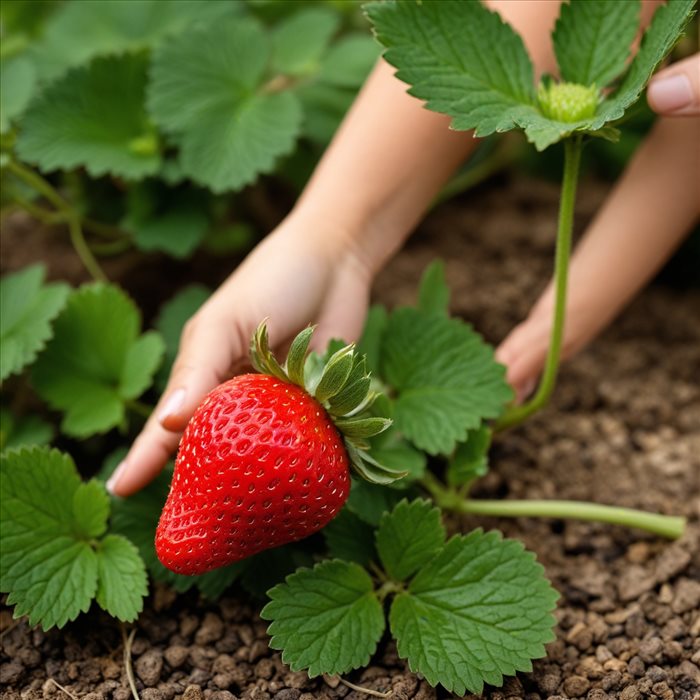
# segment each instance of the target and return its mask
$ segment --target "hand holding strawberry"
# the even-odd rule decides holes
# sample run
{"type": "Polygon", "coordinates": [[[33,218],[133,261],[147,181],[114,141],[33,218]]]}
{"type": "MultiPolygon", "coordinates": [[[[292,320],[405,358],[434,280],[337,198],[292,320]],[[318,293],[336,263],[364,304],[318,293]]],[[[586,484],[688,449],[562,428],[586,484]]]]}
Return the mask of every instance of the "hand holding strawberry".
{"type": "Polygon", "coordinates": [[[163,510],[156,535],[156,550],[163,565],[180,574],[200,574],[248,557],[263,550],[304,538],[324,527],[340,511],[350,491],[350,464],[365,478],[376,483],[388,483],[404,475],[382,467],[368,455],[366,439],[388,428],[390,419],[365,415],[374,398],[363,355],[358,355],[353,345],[344,346],[324,363],[305,362],[313,328],[304,329],[293,342],[285,366],[280,365],[269,350],[265,323],[256,330],[251,351],[254,366],[262,373],[239,375],[213,390],[195,412],[184,433],[178,453],[170,494],[163,510]]]}

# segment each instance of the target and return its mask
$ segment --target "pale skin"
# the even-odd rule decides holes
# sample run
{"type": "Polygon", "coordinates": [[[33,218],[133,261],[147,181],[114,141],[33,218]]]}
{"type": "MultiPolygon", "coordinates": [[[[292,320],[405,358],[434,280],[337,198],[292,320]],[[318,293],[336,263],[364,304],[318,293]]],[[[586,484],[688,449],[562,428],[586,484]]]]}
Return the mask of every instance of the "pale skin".
{"type": "MultiPolygon", "coordinates": [[[[182,430],[206,393],[246,364],[249,339],[261,319],[268,317],[272,343],[282,346],[309,322],[319,325],[313,340],[319,349],[333,336],[353,340],[361,333],[373,278],[406,240],[439,190],[478,144],[471,133],[449,131],[449,118],[425,110],[419,101],[408,95],[387,64],[380,62],[369,78],[292,212],[266,237],[186,325],[170,380],[159,404],[107,486],[118,497],[133,494],[154,479],[176,449],[182,430]]],[[[695,81],[694,105],[656,110],[685,116],[660,120],[584,236],[572,258],[563,355],[569,357],[593,339],[664,263],[700,214],[697,184],[700,180],[700,160],[691,144],[698,144],[700,87],[695,81]]],[[[531,391],[543,367],[551,325],[552,289],[550,284],[525,320],[505,338],[496,355],[508,367],[508,378],[521,399],[531,391]]],[[[549,0],[495,0],[490,3],[522,36],[538,72],[554,72],[555,64],[549,36],[560,7],[549,0]]],[[[643,4],[643,23],[652,14],[654,2],[643,4]]]]}

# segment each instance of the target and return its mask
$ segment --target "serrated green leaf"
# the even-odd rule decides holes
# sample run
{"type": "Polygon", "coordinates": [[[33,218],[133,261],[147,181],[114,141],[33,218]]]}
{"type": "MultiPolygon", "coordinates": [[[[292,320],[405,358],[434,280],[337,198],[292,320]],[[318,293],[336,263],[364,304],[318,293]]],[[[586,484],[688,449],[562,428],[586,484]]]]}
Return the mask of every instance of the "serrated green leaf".
{"type": "Polygon", "coordinates": [[[97,550],[98,572],[99,581],[96,596],[98,604],[111,615],[122,621],[130,622],[136,619],[143,608],[143,599],[149,591],[145,567],[136,547],[127,539],[119,535],[109,534],[101,541],[97,550]]]}
{"type": "Polygon", "coordinates": [[[377,550],[387,573],[397,581],[405,581],[430,560],[445,544],[445,530],[442,524],[440,510],[424,499],[410,502],[404,499],[390,512],[383,515],[376,536],[377,550]]]}
{"type": "Polygon", "coordinates": [[[185,324],[211,295],[211,290],[202,285],[190,285],[183,288],[160,308],[159,314],[154,324],[165,342],[165,356],[161,367],[156,376],[156,383],[159,389],[163,390],[179,348],[180,337],[185,324]]]}
{"type": "Polygon", "coordinates": [[[80,484],[73,495],[73,513],[74,531],[77,536],[86,539],[92,539],[102,536],[106,530],[110,507],[109,499],[103,484],[95,480],[80,484]]]}
{"type": "Polygon", "coordinates": [[[0,82],[2,86],[2,98],[0,102],[0,133],[4,134],[10,129],[12,121],[20,116],[28,104],[35,89],[36,73],[34,66],[26,56],[19,55],[9,58],[0,61],[0,82]]]}
{"type": "Polygon", "coordinates": [[[88,609],[97,589],[97,558],[89,543],[77,537],[73,506],[74,495],[82,486],[73,460],[55,450],[35,447],[2,453],[0,460],[0,590],[10,594],[7,603],[15,606],[14,616],[27,615],[31,625],[41,624],[43,628],[61,627],[88,609]]]}
{"type": "Polygon", "coordinates": [[[181,35],[154,53],[148,99],[149,110],[155,122],[168,131],[181,148],[181,165],[185,174],[216,192],[239,189],[273,168],[277,158],[291,151],[301,127],[301,111],[298,100],[289,91],[277,92],[263,89],[264,72],[270,55],[269,39],[258,24],[250,19],[231,20],[227,19],[210,28],[181,35]]]}
{"type": "Polygon", "coordinates": [[[54,324],[54,336],[34,366],[32,378],[38,393],[54,408],[65,412],[61,429],[67,434],[78,437],[106,431],[122,423],[124,418],[125,402],[138,396],[148,384],[163,352],[163,342],[154,332],[138,337],[140,321],[138,310],[130,299],[117,287],[101,284],[91,284],[82,287],[71,295],[65,309],[54,324]]]}
{"type": "Polygon", "coordinates": [[[449,461],[446,475],[448,484],[452,486],[459,486],[469,483],[478,477],[484,476],[488,471],[488,452],[491,442],[491,430],[484,425],[479,428],[468,432],[466,441],[459,443],[449,461]]]}
{"type": "Polygon", "coordinates": [[[505,380],[505,369],[494,360],[493,350],[465,322],[425,313],[415,309],[403,308],[392,313],[384,333],[380,375],[398,393],[393,417],[397,428],[418,447],[432,454],[450,454],[458,442],[466,439],[467,431],[479,427],[483,419],[497,417],[512,398],[512,391],[505,380]]]}
{"type": "Polygon", "coordinates": [[[562,3],[560,13],[553,34],[553,43],[562,80],[587,86],[595,84],[600,87],[606,85],[623,71],[630,52],[630,48],[638,28],[640,5],[638,0],[598,0],[591,2],[584,0],[572,0],[568,3],[562,3]]]}
{"type": "Polygon", "coordinates": [[[266,599],[268,591],[276,585],[284,581],[286,577],[301,567],[309,567],[313,565],[315,559],[309,550],[302,544],[295,543],[264,551],[245,560],[246,566],[240,581],[244,590],[252,596],[259,599],[266,599]]]}
{"type": "Polygon", "coordinates": [[[512,129],[517,125],[524,106],[535,105],[533,69],[521,38],[494,12],[488,11],[478,0],[454,1],[445,0],[435,3],[391,2],[371,3],[365,7],[378,39],[386,48],[385,59],[398,69],[397,78],[412,85],[408,93],[426,101],[426,108],[453,116],[453,128],[460,130],[473,129],[478,137],[512,129]]]}
{"type": "Polygon", "coordinates": [[[384,306],[374,305],[369,310],[366,320],[362,336],[357,346],[358,352],[365,355],[368,369],[376,375],[380,370],[381,347],[384,333],[388,320],[388,314],[384,306]]]}
{"type": "Polygon", "coordinates": [[[213,0],[98,0],[80,0],[66,3],[49,20],[41,38],[30,50],[32,61],[36,64],[42,80],[53,80],[69,68],[85,64],[94,57],[153,48],[165,39],[205,22],[213,21],[242,10],[242,3],[213,0]]]}
{"type": "Polygon", "coordinates": [[[29,415],[18,418],[12,415],[10,411],[4,408],[0,408],[0,451],[19,448],[20,447],[41,446],[49,444],[54,436],[54,428],[37,415],[29,415]]]}
{"type": "Polygon", "coordinates": [[[373,484],[361,479],[353,478],[350,494],[346,503],[348,509],[366,523],[373,526],[378,526],[382,516],[385,512],[389,511],[404,497],[405,492],[373,484]]]}
{"type": "Polygon", "coordinates": [[[271,636],[270,647],[282,650],[282,660],[295,671],[307,669],[310,677],[326,674],[341,674],[367,664],[385,628],[384,612],[373,588],[372,580],[364,569],[355,564],[336,560],[321,562],[312,569],[302,569],[288,577],[285,582],[270,590],[268,594],[271,600],[261,612],[261,618],[272,621],[267,631],[271,636]]]}
{"type": "Polygon", "coordinates": [[[551,613],[558,595],[544,576],[542,567],[536,563],[534,555],[524,550],[521,542],[501,539],[500,533],[476,530],[467,536],[457,536],[451,539],[438,555],[420,570],[410,584],[408,590],[397,595],[392,604],[390,615],[391,630],[397,640],[399,656],[408,659],[411,670],[422,674],[431,685],[441,684],[449,691],[461,696],[467,691],[480,694],[485,682],[500,687],[504,676],[531,670],[531,659],[545,656],[544,644],[554,639],[552,630],[555,620],[551,613]]]}
{"type": "Polygon", "coordinates": [[[422,276],[419,291],[418,308],[425,313],[432,313],[447,317],[450,297],[450,290],[446,283],[445,274],[445,267],[443,261],[437,260],[427,267],[422,276]]]}
{"type": "Polygon", "coordinates": [[[10,375],[18,372],[35,359],[52,335],[51,323],[64,306],[68,297],[69,287],[61,283],[43,284],[45,270],[42,265],[33,265],[20,271],[4,276],[0,282],[0,381],[4,381],[10,375]]]}
{"type": "Polygon", "coordinates": [[[374,541],[374,529],[345,507],[322,531],[329,553],[331,557],[354,562],[364,567],[377,556],[374,541]]]}
{"type": "Polygon", "coordinates": [[[274,71],[287,75],[297,76],[312,74],[318,69],[320,59],[340,23],[340,19],[337,13],[326,7],[312,7],[300,11],[281,22],[275,29],[272,35],[272,67],[274,71]]]}
{"type": "Polygon", "coordinates": [[[161,165],[157,136],[148,122],[143,103],[146,84],[146,60],[143,55],[98,58],[88,67],[73,70],[63,78],[47,87],[29,107],[23,119],[22,128],[17,143],[17,152],[23,160],[37,165],[44,171],[83,167],[94,177],[110,174],[136,180],[156,173],[161,165]]]}
{"type": "Polygon", "coordinates": [[[355,33],[344,36],[334,43],[324,57],[318,77],[319,81],[325,84],[346,88],[355,89],[362,85],[370,71],[379,57],[380,51],[376,42],[370,37],[363,33],[355,33]]]}

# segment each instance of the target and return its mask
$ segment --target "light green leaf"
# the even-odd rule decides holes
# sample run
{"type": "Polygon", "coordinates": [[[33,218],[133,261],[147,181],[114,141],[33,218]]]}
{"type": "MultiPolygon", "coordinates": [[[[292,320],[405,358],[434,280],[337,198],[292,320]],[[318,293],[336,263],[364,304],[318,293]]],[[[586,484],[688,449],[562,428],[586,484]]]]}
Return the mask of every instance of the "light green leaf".
{"type": "Polygon", "coordinates": [[[24,56],[20,55],[9,58],[0,61],[0,82],[2,86],[2,98],[0,102],[0,133],[4,134],[10,129],[12,121],[20,116],[29,102],[35,88],[36,74],[33,64],[24,56]]]}
{"type": "Polygon", "coordinates": [[[446,283],[445,274],[445,267],[443,261],[435,260],[423,273],[419,290],[419,295],[418,308],[425,313],[434,313],[443,316],[447,316],[450,296],[450,290],[446,283]]]}
{"type": "Polygon", "coordinates": [[[354,90],[361,86],[379,57],[380,50],[376,42],[369,36],[363,33],[351,33],[337,40],[324,56],[318,78],[321,83],[354,90]]]}
{"type": "Polygon", "coordinates": [[[88,482],[80,484],[73,495],[73,509],[74,533],[84,539],[92,539],[102,536],[106,530],[110,507],[109,498],[102,483],[92,480],[88,482]]]}
{"type": "Polygon", "coordinates": [[[22,159],[37,165],[44,171],[83,167],[94,177],[110,174],[136,180],[156,173],[160,166],[160,148],[157,135],[148,121],[143,104],[146,84],[146,58],[141,55],[99,58],[87,67],[76,69],[63,78],[47,87],[29,107],[23,119],[22,128],[17,143],[17,151],[22,159]]]}
{"type": "Polygon", "coordinates": [[[33,265],[17,272],[7,275],[0,280],[0,380],[4,381],[10,375],[18,372],[35,359],[52,335],[51,323],[65,305],[69,290],[68,286],[61,283],[43,284],[45,270],[42,265],[33,265]]]}
{"type": "Polygon", "coordinates": [[[168,131],[181,148],[181,165],[186,175],[217,192],[239,189],[255,180],[258,175],[272,170],[278,157],[292,150],[301,126],[301,109],[295,96],[287,91],[276,92],[271,88],[263,89],[264,72],[271,53],[267,36],[256,22],[248,19],[222,20],[217,26],[203,31],[187,33],[163,46],[154,55],[148,99],[149,110],[156,123],[168,131]]]}
{"type": "Polygon", "coordinates": [[[555,639],[552,630],[555,620],[551,613],[558,595],[544,576],[542,567],[536,563],[534,555],[524,550],[521,542],[501,539],[500,533],[476,530],[467,536],[457,536],[451,539],[439,554],[418,572],[406,591],[397,595],[392,604],[390,615],[391,630],[397,641],[399,656],[408,659],[411,670],[422,674],[431,685],[441,684],[449,691],[461,696],[467,692],[481,694],[485,682],[500,687],[504,676],[531,670],[531,659],[545,656],[544,644],[555,639]]]}
{"type": "Polygon", "coordinates": [[[73,460],[57,451],[36,447],[6,452],[0,456],[0,581],[0,590],[10,594],[7,603],[15,606],[14,617],[27,615],[31,625],[41,624],[43,628],[61,627],[88,609],[97,589],[97,558],[89,543],[75,534],[77,525],[73,508],[74,495],[82,486],[73,460]]]}
{"type": "Polygon", "coordinates": [[[447,481],[450,486],[459,486],[469,483],[478,477],[484,476],[488,471],[488,452],[491,442],[491,430],[484,425],[477,429],[469,431],[465,442],[459,443],[454,453],[450,458],[447,471],[447,481]]]}
{"type": "Polygon", "coordinates": [[[415,500],[411,502],[403,500],[390,512],[383,515],[376,536],[377,549],[386,571],[394,579],[398,581],[406,580],[431,559],[445,544],[445,530],[442,524],[440,510],[426,500],[415,500]]]}
{"type": "Polygon", "coordinates": [[[374,541],[374,529],[345,507],[322,531],[331,557],[354,562],[365,566],[376,557],[374,541]]]}
{"type": "Polygon", "coordinates": [[[28,415],[17,418],[8,410],[0,407],[0,451],[22,447],[41,446],[50,443],[54,436],[54,428],[37,415],[28,415]]]}
{"type": "Polygon", "coordinates": [[[163,352],[163,341],[153,332],[139,337],[140,314],[131,300],[117,287],[101,284],[91,284],[82,287],[70,296],[67,306],[54,325],[55,335],[33,368],[32,380],[38,392],[52,407],[65,413],[61,429],[69,435],[80,437],[109,430],[123,422],[126,402],[137,397],[148,384],[163,352]]]}
{"type": "Polygon", "coordinates": [[[143,599],[149,590],[144,564],[135,546],[124,537],[110,534],[101,541],[97,550],[98,572],[99,581],[96,596],[98,604],[111,615],[123,621],[131,622],[136,619],[143,608],[143,599]]]}
{"type": "Polygon", "coordinates": [[[371,448],[370,455],[378,462],[391,470],[398,472],[407,472],[406,476],[389,485],[393,488],[405,489],[409,487],[424,475],[427,463],[426,454],[414,448],[404,440],[398,440],[376,448],[371,448]]]}
{"type": "Polygon", "coordinates": [[[53,80],[69,68],[86,64],[94,57],[152,48],[172,36],[205,22],[213,21],[241,10],[242,3],[212,0],[97,0],[76,0],[66,3],[51,17],[41,38],[31,49],[31,56],[43,80],[53,80]]]}
{"type": "Polygon", "coordinates": [[[312,7],[300,11],[281,22],[275,29],[272,35],[272,66],[274,71],[287,75],[298,76],[312,74],[318,70],[320,60],[333,35],[337,31],[340,21],[337,13],[326,7],[312,7]]]}
{"type": "Polygon", "coordinates": [[[599,87],[605,86],[624,70],[632,42],[638,29],[640,5],[638,0],[598,0],[594,2],[583,0],[571,0],[570,4],[563,2],[553,35],[554,47],[562,80],[587,86],[595,84],[599,87]]]}
{"type": "Polygon", "coordinates": [[[426,101],[426,108],[453,116],[453,128],[458,130],[475,129],[477,137],[512,129],[517,125],[524,106],[535,104],[533,69],[521,38],[494,12],[487,11],[478,1],[443,1],[433,3],[393,2],[371,3],[365,7],[378,39],[387,48],[385,59],[398,68],[397,77],[411,85],[410,94],[426,101]]]}
{"type": "Polygon", "coordinates": [[[272,636],[270,643],[271,648],[282,650],[282,660],[295,671],[307,669],[310,677],[326,674],[342,674],[367,664],[385,628],[384,614],[368,574],[358,565],[337,560],[321,562],[312,569],[302,569],[288,577],[285,582],[270,590],[268,594],[271,600],[260,613],[263,619],[272,620],[267,632],[272,636]]]}
{"type": "Polygon", "coordinates": [[[424,313],[415,309],[405,308],[392,313],[384,334],[380,375],[398,393],[393,416],[396,425],[415,445],[431,454],[450,454],[458,442],[466,440],[468,430],[479,427],[483,419],[497,417],[512,397],[512,391],[505,380],[505,369],[494,360],[493,350],[464,322],[424,313]]]}

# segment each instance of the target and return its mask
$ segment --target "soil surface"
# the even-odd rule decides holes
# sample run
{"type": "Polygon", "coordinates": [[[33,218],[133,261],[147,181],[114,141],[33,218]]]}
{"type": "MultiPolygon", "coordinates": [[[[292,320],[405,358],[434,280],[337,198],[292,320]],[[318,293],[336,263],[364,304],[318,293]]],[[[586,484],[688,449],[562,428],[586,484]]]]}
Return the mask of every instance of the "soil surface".
{"type": "MultiPolygon", "coordinates": [[[[491,498],[565,498],[589,500],[687,516],[690,522],[683,540],[671,543],[646,534],[615,527],[574,522],[464,518],[451,522],[452,529],[499,528],[536,552],[559,593],[557,639],[548,646],[548,657],[535,662],[533,672],[508,680],[502,689],[486,689],[483,698],[549,698],[695,700],[700,695],[700,290],[679,292],[656,284],[643,293],[605,335],[565,367],[551,407],[523,427],[499,438],[492,454],[492,470],[474,493],[491,498]]],[[[549,276],[558,193],[554,185],[517,179],[481,188],[433,213],[376,284],[375,298],[390,305],[413,301],[420,271],[436,256],[446,259],[454,312],[470,320],[490,340],[497,343],[526,312],[549,276]]],[[[367,697],[334,679],[308,679],[305,673],[292,673],[268,647],[264,624],[244,594],[231,593],[216,604],[157,588],[137,624],[131,655],[141,700],[301,700],[367,697]]],[[[61,630],[44,633],[12,620],[8,608],[1,611],[2,641],[0,676],[3,700],[69,697],[90,700],[127,700],[131,697],[123,660],[123,643],[119,625],[96,611],[61,630]]],[[[350,674],[346,679],[399,700],[449,697],[410,672],[390,642],[384,640],[370,668],[350,674]]],[[[606,192],[602,186],[584,182],[578,209],[578,229],[582,228],[606,192]]]]}

